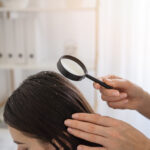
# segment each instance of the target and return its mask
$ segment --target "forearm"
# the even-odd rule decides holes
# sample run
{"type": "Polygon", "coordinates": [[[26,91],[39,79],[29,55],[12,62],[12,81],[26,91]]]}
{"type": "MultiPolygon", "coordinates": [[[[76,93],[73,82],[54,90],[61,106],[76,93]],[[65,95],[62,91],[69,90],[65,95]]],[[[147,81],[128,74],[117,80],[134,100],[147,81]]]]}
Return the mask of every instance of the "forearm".
{"type": "Polygon", "coordinates": [[[150,94],[146,92],[145,93],[142,99],[141,98],[141,103],[137,111],[139,112],[146,117],[150,119],[150,94]]]}

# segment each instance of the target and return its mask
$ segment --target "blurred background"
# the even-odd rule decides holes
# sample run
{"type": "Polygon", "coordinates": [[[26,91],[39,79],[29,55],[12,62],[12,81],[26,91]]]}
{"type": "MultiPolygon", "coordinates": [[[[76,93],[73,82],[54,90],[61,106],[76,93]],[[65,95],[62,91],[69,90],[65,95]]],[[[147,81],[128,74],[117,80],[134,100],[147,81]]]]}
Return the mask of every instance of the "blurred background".
{"type": "MultiPolygon", "coordinates": [[[[0,0],[0,150],[15,150],[16,146],[13,142],[3,122],[3,107],[8,97],[28,75],[44,70],[57,71],[56,64],[60,56],[67,54],[75,56],[81,59],[86,65],[89,71],[89,73],[97,77],[110,74],[114,74],[130,80],[142,87],[147,91],[150,91],[150,66],[150,0],[0,0]]],[[[95,91],[93,88],[93,83],[86,79],[81,82],[72,82],[81,90],[88,101],[95,111],[103,115],[109,116],[126,121],[142,132],[147,136],[150,137],[150,121],[134,111],[126,110],[114,110],[108,107],[106,103],[101,100],[100,93],[95,91]]]]}

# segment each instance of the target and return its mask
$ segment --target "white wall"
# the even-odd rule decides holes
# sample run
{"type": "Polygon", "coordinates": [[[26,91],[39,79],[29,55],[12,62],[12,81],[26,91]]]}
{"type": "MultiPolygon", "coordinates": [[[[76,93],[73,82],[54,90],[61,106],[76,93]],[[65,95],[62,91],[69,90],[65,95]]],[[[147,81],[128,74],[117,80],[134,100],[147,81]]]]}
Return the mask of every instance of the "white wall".
{"type": "MultiPolygon", "coordinates": [[[[150,92],[150,78],[149,80],[150,72],[150,61],[149,57],[150,55],[150,24],[150,0],[101,0],[100,17],[100,42],[99,71],[99,75],[102,76],[110,74],[114,74],[120,76],[129,80],[137,84],[147,91],[150,92]]],[[[139,130],[147,136],[150,137],[150,120],[144,117],[136,111],[126,110],[115,110],[108,107],[106,103],[100,100],[98,105],[99,107],[98,112],[104,115],[111,116],[115,118],[123,120],[127,122],[139,130]]]]}

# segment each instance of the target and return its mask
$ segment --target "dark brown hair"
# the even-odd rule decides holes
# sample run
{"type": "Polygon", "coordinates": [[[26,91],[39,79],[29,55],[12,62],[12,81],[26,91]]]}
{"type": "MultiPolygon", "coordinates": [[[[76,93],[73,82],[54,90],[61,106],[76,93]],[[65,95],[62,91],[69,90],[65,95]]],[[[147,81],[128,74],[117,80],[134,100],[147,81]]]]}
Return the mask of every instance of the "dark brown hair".
{"type": "Polygon", "coordinates": [[[52,72],[41,72],[28,78],[21,84],[19,88],[15,90],[8,100],[5,107],[4,114],[4,119],[7,124],[12,127],[21,131],[25,134],[29,135],[33,137],[52,144],[56,149],[59,149],[58,144],[66,150],[76,150],[77,146],[81,144],[92,146],[98,146],[95,144],[82,140],[71,135],[67,132],[67,128],[64,124],[64,120],[69,119],[73,113],[81,112],[92,113],[93,111],[77,88],[74,87],[70,82],[60,75],[56,73],[52,72]]]}

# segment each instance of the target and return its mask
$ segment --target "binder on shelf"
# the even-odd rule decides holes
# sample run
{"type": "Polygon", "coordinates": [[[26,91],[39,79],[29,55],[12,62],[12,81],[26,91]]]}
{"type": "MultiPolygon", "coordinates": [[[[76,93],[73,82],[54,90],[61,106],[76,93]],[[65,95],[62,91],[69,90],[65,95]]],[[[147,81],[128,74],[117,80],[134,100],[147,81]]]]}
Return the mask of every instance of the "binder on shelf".
{"type": "Polygon", "coordinates": [[[26,57],[25,54],[24,39],[24,27],[23,29],[24,18],[21,17],[21,15],[18,19],[14,19],[14,28],[15,44],[15,50],[14,48],[15,54],[15,60],[16,64],[24,64],[26,63],[25,58],[26,57]]]}
{"type": "Polygon", "coordinates": [[[0,16],[0,63],[4,63],[5,62],[4,49],[5,51],[4,44],[4,24],[2,16],[0,16]]]}
{"type": "Polygon", "coordinates": [[[4,35],[5,39],[4,38],[5,42],[4,40],[5,44],[4,42],[5,46],[5,51],[6,63],[14,63],[14,50],[13,52],[14,47],[14,43],[13,30],[13,25],[12,20],[10,20],[6,15],[4,18],[4,33],[5,37],[4,35]]]}
{"type": "Polygon", "coordinates": [[[37,53],[36,52],[36,37],[35,33],[36,35],[35,20],[35,16],[31,14],[30,18],[28,18],[26,19],[26,23],[25,23],[26,25],[25,30],[26,28],[25,39],[26,43],[25,46],[26,44],[25,49],[26,47],[27,62],[29,64],[35,64],[36,62],[37,53]]]}

